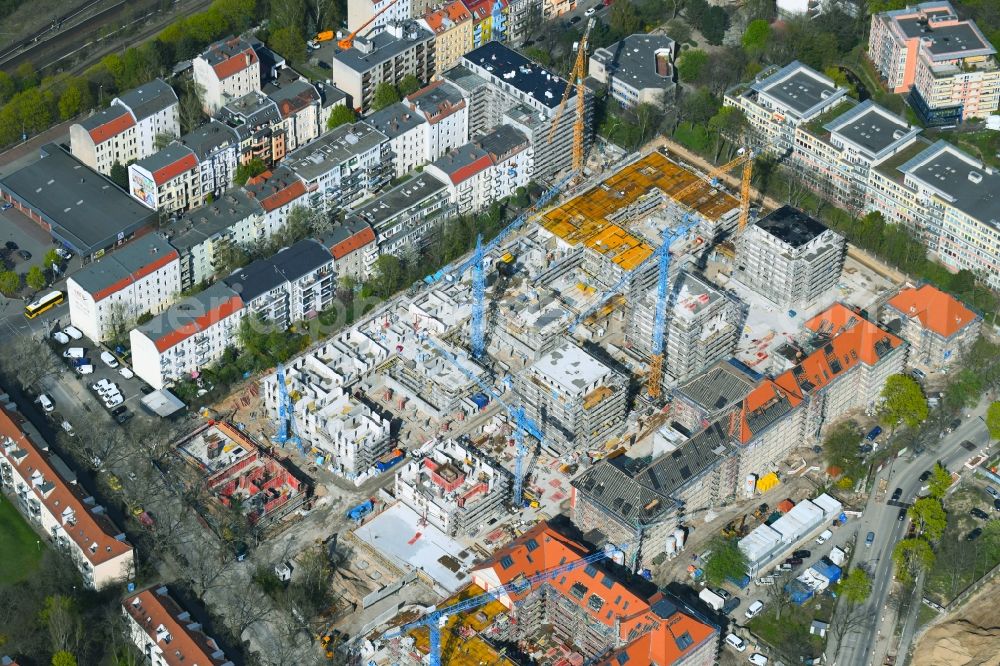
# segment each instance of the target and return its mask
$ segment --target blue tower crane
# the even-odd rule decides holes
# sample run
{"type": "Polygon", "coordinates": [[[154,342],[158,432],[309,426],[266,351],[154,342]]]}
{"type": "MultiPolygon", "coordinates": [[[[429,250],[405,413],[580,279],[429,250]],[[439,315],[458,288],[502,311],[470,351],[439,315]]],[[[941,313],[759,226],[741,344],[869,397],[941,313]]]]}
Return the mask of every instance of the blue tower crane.
{"type": "Polygon", "coordinates": [[[529,452],[524,440],[526,434],[535,438],[540,444],[544,439],[538,426],[526,413],[522,406],[514,407],[505,401],[488,385],[461,364],[455,355],[437,343],[430,336],[424,339],[439,353],[468,378],[479,386],[482,391],[490,396],[506,410],[514,426],[514,435],[516,450],[513,496],[513,502],[516,507],[521,507],[522,501],[524,464],[529,452]]]}
{"type": "Polygon", "coordinates": [[[650,397],[659,397],[662,374],[663,350],[667,308],[669,299],[669,270],[671,259],[669,248],[675,240],[686,235],[695,224],[690,213],[684,213],[681,224],[674,228],[665,230],[659,254],[659,267],[652,342],[651,348],[653,356],[647,383],[647,391],[650,397]]]}
{"type": "Polygon", "coordinates": [[[473,305],[470,336],[472,356],[477,359],[481,358],[484,352],[485,342],[484,320],[485,290],[484,252],[482,242],[482,234],[477,237],[476,249],[473,258],[473,305]]]}
{"type": "Polygon", "coordinates": [[[290,441],[299,447],[300,451],[305,451],[295,423],[294,405],[287,390],[285,375],[285,368],[280,362],[276,368],[276,380],[278,392],[278,425],[275,440],[281,446],[290,441]]]}
{"type": "Polygon", "coordinates": [[[613,551],[601,551],[536,574],[530,577],[520,579],[453,605],[438,609],[420,619],[383,634],[383,639],[391,639],[419,627],[427,627],[430,634],[429,666],[441,666],[441,630],[448,617],[480,607],[495,600],[499,596],[511,593],[521,593],[541,583],[558,578],[562,574],[610,557],[613,551]]]}

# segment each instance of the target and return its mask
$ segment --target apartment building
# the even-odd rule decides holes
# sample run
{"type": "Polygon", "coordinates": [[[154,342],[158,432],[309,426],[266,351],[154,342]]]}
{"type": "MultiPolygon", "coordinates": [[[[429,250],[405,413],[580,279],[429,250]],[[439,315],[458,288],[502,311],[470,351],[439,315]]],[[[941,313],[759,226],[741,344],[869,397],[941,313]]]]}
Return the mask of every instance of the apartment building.
{"type": "Polygon", "coordinates": [[[993,288],[1000,288],[1000,237],[996,225],[1000,212],[995,193],[1000,190],[1000,173],[943,140],[930,145],[918,143],[872,171],[868,193],[868,209],[880,211],[888,221],[907,224],[915,230],[938,260],[955,271],[964,269],[983,274],[987,283],[993,288]]]}
{"type": "Polygon", "coordinates": [[[396,472],[393,496],[412,509],[425,521],[452,537],[472,537],[488,526],[490,520],[502,518],[511,499],[514,475],[494,459],[477,448],[470,441],[449,439],[429,442],[415,456],[396,472]]]}
{"type": "Polygon", "coordinates": [[[689,380],[674,387],[671,392],[672,397],[670,416],[671,425],[686,432],[689,436],[728,416],[731,410],[747,396],[761,378],[747,367],[734,359],[727,359],[718,361],[705,371],[689,380]]]}
{"type": "Polygon", "coordinates": [[[783,308],[790,308],[815,302],[839,280],[847,247],[844,238],[804,212],[790,206],[783,206],[748,227],[737,240],[736,256],[733,278],[783,308]]]}
{"type": "Polygon", "coordinates": [[[493,163],[488,153],[471,142],[453,150],[426,166],[425,172],[445,184],[448,189],[450,202],[460,215],[484,209],[490,202],[491,189],[489,185],[493,163]]]}
{"type": "Polygon", "coordinates": [[[987,117],[1000,106],[1000,68],[996,60],[996,50],[972,20],[960,20],[949,0],[934,0],[900,9],[872,15],[868,55],[889,89],[896,93],[909,93],[909,103],[926,126],[954,125],[970,119],[987,117]]]}
{"type": "MultiPolygon", "coordinates": [[[[470,102],[469,128],[483,127],[484,131],[502,124],[511,125],[527,137],[534,151],[532,179],[544,181],[572,165],[573,128],[576,112],[575,89],[571,91],[554,136],[549,142],[552,124],[566,88],[566,81],[498,42],[490,42],[463,56],[462,67],[486,82],[487,86],[476,86],[470,81],[463,82],[471,97],[485,97],[470,102]]],[[[591,139],[592,95],[588,92],[585,100],[584,137],[585,151],[591,139]]]]}
{"type": "Polygon", "coordinates": [[[541,15],[543,20],[551,20],[576,9],[577,5],[577,0],[541,0],[541,15]]]}
{"type": "Polygon", "coordinates": [[[212,202],[185,214],[160,230],[179,255],[181,290],[187,290],[195,285],[207,282],[217,275],[218,259],[228,246],[233,245],[248,248],[263,237],[264,219],[265,212],[260,203],[243,189],[236,187],[226,191],[212,202]]]}
{"type": "Polygon", "coordinates": [[[421,81],[428,81],[435,71],[435,55],[434,34],[415,21],[406,20],[387,24],[383,30],[373,35],[355,38],[353,47],[347,50],[335,49],[331,61],[331,83],[349,95],[354,109],[364,115],[369,112],[376,87],[382,82],[397,86],[405,76],[412,75],[421,81]]]}
{"type": "Polygon", "coordinates": [[[912,125],[871,101],[853,105],[853,101],[845,101],[827,114],[835,117],[824,123],[824,116],[798,126],[795,131],[795,141],[790,158],[792,165],[810,188],[819,193],[840,208],[860,214],[864,208],[871,169],[905,150],[916,141],[920,128],[912,125]]]}
{"type": "Polygon", "coordinates": [[[909,344],[908,364],[919,365],[933,371],[947,368],[958,361],[979,336],[982,326],[982,317],[965,306],[961,301],[929,284],[916,287],[909,286],[902,289],[886,303],[880,314],[880,320],[909,344]]]}
{"type": "Polygon", "coordinates": [[[347,31],[352,32],[357,30],[369,21],[375,19],[366,29],[366,34],[376,34],[382,31],[391,24],[408,20],[413,16],[418,16],[423,14],[418,5],[422,2],[430,2],[430,0],[398,0],[394,2],[390,0],[348,0],[347,31]]]}
{"type": "Polygon", "coordinates": [[[177,95],[169,85],[159,78],[126,92],[113,99],[108,107],[70,127],[70,150],[75,157],[91,168],[107,176],[116,162],[126,167],[130,162],[149,156],[157,151],[157,137],[167,136],[175,137],[180,135],[179,106],[177,95]]]}
{"type": "Polygon", "coordinates": [[[505,0],[462,0],[473,18],[473,48],[477,48],[482,45],[491,41],[506,42],[506,15],[504,11],[505,0]]]}
{"type": "MultiPolygon", "coordinates": [[[[401,361],[393,365],[383,377],[386,389],[392,390],[390,394],[404,405],[409,404],[434,419],[464,418],[478,412],[480,407],[470,398],[480,390],[479,385],[428,344],[422,342],[399,351],[401,361]]],[[[465,370],[482,381],[486,381],[486,371],[463,350],[440,341],[438,346],[450,351],[465,370]]]]}
{"type": "Polygon", "coordinates": [[[262,75],[259,56],[250,43],[242,38],[231,36],[212,44],[192,61],[194,83],[203,89],[203,102],[205,112],[212,116],[224,105],[247,94],[260,91],[262,83],[262,75]]]}
{"type": "MultiPolygon", "coordinates": [[[[498,593],[497,600],[507,608],[512,620],[499,627],[500,639],[513,642],[550,629],[556,638],[573,646],[601,666],[619,665],[629,663],[665,666],[709,666],[715,662],[720,632],[675,599],[659,592],[648,598],[636,594],[601,565],[596,563],[569,572],[518,592],[498,593]]],[[[565,536],[543,520],[501,549],[472,572],[473,582],[487,592],[542,573],[586,556],[589,552],[583,545],[565,536]]]]}
{"type": "Polygon", "coordinates": [[[375,233],[370,224],[356,217],[352,217],[337,226],[323,238],[324,245],[328,247],[335,260],[335,269],[340,277],[350,276],[360,281],[368,277],[370,270],[378,256],[378,247],[375,233]]]}
{"type": "Polygon", "coordinates": [[[275,105],[280,113],[286,151],[290,152],[314,140],[326,131],[327,122],[332,111],[333,105],[326,105],[319,89],[290,68],[283,68],[278,73],[277,77],[263,86],[262,91],[275,105]]]}
{"type": "MultiPolygon", "coordinates": [[[[429,242],[438,226],[450,216],[454,209],[449,200],[449,194],[446,184],[428,171],[419,174],[358,207],[347,216],[346,223],[359,228],[370,227],[374,233],[379,255],[390,254],[401,257],[419,249],[429,242]]],[[[362,267],[363,275],[371,274],[377,255],[365,254],[365,261],[371,261],[362,267]]]]}
{"type": "Polygon", "coordinates": [[[658,353],[664,354],[663,371],[665,381],[672,385],[696,375],[721,359],[731,356],[739,340],[743,327],[744,307],[734,295],[717,289],[700,274],[683,271],[672,281],[664,333],[664,350],[652,350],[653,325],[656,307],[656,288],[647,290],[642,298],[633,304],[628,319],[626,339],[632,349],[648,358],[658,353]]]}
{"type": "Polygon", "coordinates": [[[400,101],[366,117],[364,122],[388,138],[391,154],[390,158],[394,166],[393,178],[402,178],[427,161],[426,155],[427,121],[423,116],[415,112],[400,101]]]}
{"type": "MultiPolygon", "coordinates": [[[[327,469],[350,480],[368,472],[377,459],[391,450],[390,421],[354,398],[346,387],[349,379],[356,376],[350,371],[356,358],[351,352],[355,349],[350,331],[310,353],[299,357],[286,365],[286,382],[288,393],[299,396],[294,405],[295,427],[306,449],[316,449],[327,457],[327,469]]],[[[264,403],[272,419],[278,419],[280,398],[275,373],[261,379],[264,403]]]]}
{"type": "Polygon", "coordinates": [[[500,125],[489,132],[473,139],[472,143],[488,154],[492,165],[486,185],[489,189],[488,198],[491,202],[502,200],[514,194],[517,189],[529,185],[533,171],[533,160],[534,152],[528,138],[516,128],[505,125],[500,125]]]}
{"type": "Polygon", "coordinates": [[[100,342],[122,335],[131,328],[137,318],[144,313],[158,314],[182,291],[179,254],[160,234],[152,233],[137,238],[116,251],[86,265],[66,279],[71,323],[93,341],[100,342]]]}
{"type": "Polygon", "coordinates": [[[439,7],[429,9],[419,20],[420,24],[434,34],[436,55],[435,60],[435,76],[458,64],[462,56],[473,48],[473,19],[469,10],[460,0],[456,0],[439,7]]]}
{"type": "Polygon", "coordinates": [[[201,625],[171,597],[166,585],[130,593],[122,602],[122,611],[133,643],[151,666],[171,666],[175,664],[191,664],[199,666],[234,666],[214,639],[205,634],[201,625]]]}
{"type": "Polygon", "coordinates": [[[627,382],[624,377],[573,343],[567,342],[516,374],[513,385],[519,402],[524,405],[527,414],[537,423],[545,438],[543,446],[561,455],[581,448],[596,449],[623,431],[627,382]]]}
{"type": "Polygon", "coordinates": [[[49,445],[18,412],[4,409],[0,413],[0,486],[20,513],[59,550],[65,553],[80,572],[83,583],[88,589],[99,590],[122,582],[135,574],[134,550],[124,534],[109,518],[105,509],[78,484],[75,473],[60,459],[49,451],[49,445]]]}
{"type": "Polygon", "coordinates": [[[522,46],[531,34],[539,25],[542,13],[542,0],[506,0],[503,9],[506,24],[505,29],[505,42],[513,46],[522,46]]]}
{"type": "Polygon", "coordinates": [[[178,143],[172,143],[155,154],[129,165],[129,193],[140,202],[165,216],[188,210],[201,204],[203,199],[200,189],[200,172],[197,155],[190,148],[178,143]]]}
{"type": "Polygon", "coordinates": [[[830,111],[843,101],[847,94],[847,90],[836,85],[832,79],[797,61],[793,61],[780,69],[773,67],[762,71],[752,83],[738,85],[726,92],[723,104],[741,109],[750,127],[757,136],[754,143],[762,149],[777,156],[782,156],[791,151],[794,144],[796,127],[830,111]]]}
{"type": "Polygon", "coordinates": [[[243,302],[239,295],[223,283],[216,283],[195,295],[174,303],[165,311],[130,332],[130,339],[134,373],[154,388],[160,389],[218,360],[228,347],[236,346],[239,323],[244,315],[243,302]]]}
{"type": "Polygon", "coordinates": [[[362,120],[352,124],[341,125],[310,144],[289,155],[284,164],[304,182],[310,206],[328,211],[334,211],[351,206],[373,194],[387,184],[394,174],[390,138],[362,120]]]}
{"type": "Polygon", "coordinates": [[[588,75],[606,87],[613,98],[622,108],[630,109],[642,104],[650,104],[664,108],[675,94],[676,83],[674,60],[677,47],[675,41],[664,35],[637,34],[626,37],[609,46],[596,49],[590,57],[588,75]]]}
{"type": "Polygon", "coordinates": [[[429,162],[437,159],[448,152],[468,142],[469,138],[469,118],[466,100],[460,89],[446,80],[438,80],[408,96],[403,103],[426,120],[424,141],[425,151],[424,159],[429,162]]]}
{"type": "Polygon", "coordinates": [[[240,163],[239,138],[238,133],[224,123],[211,118],[209,121],[187,134],[179,138],[176,142],[193,151],[198,161],[198,167],[194,182],[196,205],[203,205],[209,196],[216,199],[232,185],[237,167],[240,163]]]}
{"type": "Polygon", "coordinates": [[[335,293],[336,283],[333,256],[325,246],[317,240],[305,239],[281,250],[270,258],[257,260],[223,278],[223,282],[239,295],[244,305],[245,313],[257,315],[280,330],[284,330],[296,322],[313,318],[320,312],[331,306],[335,293]]]}
{"type": "Polygon", "coordinates": [[[243,189],[262,206],[264,213],[258,232],[258,241],[269,238],[279,231],[287,222],[288,215],[293,208],[308,205],[306,184],[291,170],[283,165],[248,180],[243,189]]]}
{"type": "Polygon", "coordinates": [[[228,102],[217,112],[216,117],[235,131],[239,141],[239,164],[246,164],[256,158],[261,160],[267,165],[275,165],[284,158],[288,150],[286,140],[285,121],[276,103],[271,98],[259,91],[255,91],[228,102]]]}

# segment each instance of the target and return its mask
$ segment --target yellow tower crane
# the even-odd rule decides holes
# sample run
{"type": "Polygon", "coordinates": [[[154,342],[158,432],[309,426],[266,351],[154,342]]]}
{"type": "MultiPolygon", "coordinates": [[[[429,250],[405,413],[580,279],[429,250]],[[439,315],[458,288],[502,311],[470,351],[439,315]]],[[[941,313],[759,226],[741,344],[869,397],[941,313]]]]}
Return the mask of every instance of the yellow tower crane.
{"type": "Polygon", "coordinates": [[[582,177],[584,136],[585,128],[585,96],[586,88],[584,82],[586,75],[587,47],[590,33],[595,23],[594,18],[590,18],[582,36],[578,43],[576,59],[568,78],[568,82],[558,108],[553,118],[552,125],[548,138],[548,143],[552,143],[570,93],[575,85],[577,114],[574,124],[572,154],[572,169],[576,179],[582,177]]]}
{"type": "Polygon", "coordinates": [[[720,176],[737,167],[742,165],[742,170],[740,194],[740,212],[738,224],[738,231],[742,231],[748,222],[751,199],[751,182],[753,162],[755,154],[750,148],[741,148],[737,157],[723,165],[715,168],[706,175],[703,180],[697,180],[674,193],[669,197],[682,205],[681,199],[688,194],[704,186],[708,183],[714,185],[720,176]]]}

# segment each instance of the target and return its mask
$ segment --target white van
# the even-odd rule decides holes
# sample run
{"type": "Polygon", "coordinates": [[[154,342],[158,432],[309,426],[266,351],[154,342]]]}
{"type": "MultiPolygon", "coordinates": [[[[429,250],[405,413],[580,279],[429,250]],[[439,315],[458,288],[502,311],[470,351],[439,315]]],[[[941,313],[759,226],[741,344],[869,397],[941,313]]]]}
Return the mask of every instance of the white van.
{"type": "Polygon", "coordinates": [[[63,353],[63,357],[66,358],[76,359],[83,358],[85,354],[85,349],[80,347],[72,347],[67,349],[63,353]]]}
{"type": "Polygon", "coordinates": [[[67,326],[62,332],[74,340],[80,340],[83,336],[82,332],[77,328],[73,326],[67,326]]]}
{"type": "Polygon", "coordinates": [[[822,545],[827,541],[833,536],[832,532],[829,530],[825,530],[814,540],[818,545],[822,545]]]}
{"type": "Polygon", "coordinates": [[[113,369],[119,366],[117,359],[110,353],[106,351],[102,351],[100,354],[101,359],[108,367],[113,369]]]}
{"type": "Polygon", "coordinates": [[[747,619],[751,619],[757,616],[761,612],[764,607],[764,603],[760,600],[756,600],[750,605],[745,612],[745,616],[747,619]]]}
{"type": "Polygon", "coordinates": [[[741,638],[734,634],[730,632],[725,638],[725,642],[739,652],[744,652],[746,649],[746,644],[741,638]]]}
{"type": "Polygon", "coordinates": [[[39,396],[38,401],[43,409],[45,413],[50,413],[54,410],[55,406],[51,399],[44,393],[39,396]]]}
{"type": "Polygon", "coordinates": [[[77,366],[76,370],[79,374],[84,375],[93,374],[94,370],[94,366],[91,364],[83,364],[85,365],[77,366]]]}

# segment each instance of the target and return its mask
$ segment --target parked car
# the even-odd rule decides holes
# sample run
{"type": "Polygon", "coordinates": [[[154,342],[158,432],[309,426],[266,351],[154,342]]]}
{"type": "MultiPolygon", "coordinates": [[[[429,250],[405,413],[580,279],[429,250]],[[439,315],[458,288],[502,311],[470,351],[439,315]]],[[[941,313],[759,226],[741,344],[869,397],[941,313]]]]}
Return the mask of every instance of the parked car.
{"type": "Polygon", "coordinates": [[[968,541],[973,541],[977,539],[981,535],[983,530],[977,527],[968,533],[965,538],[968,541]]]}
{"type": "Polygon", "coordinates": [[[871,547],[874,541],[875,537],[875,532],[871,531],[866,534],[865,543],[866,547],[871,547]]]}
{"type": "Polygon", "coordinates": [[[801,549],[793,552],[792,557],[801,558],[807,558],[811,556],[811,551],[806,549],[801,549]]]}
{"type": "Polygon", "coordinates": [[[778,571],[790,571],[794,568],[793,567],[790,563],[786,562],[780,564],[777,568],[778,571]]]}
{"type": "Polygon", "coordinates": [[[922,481],[927,481],[930,477],[932,474],[932,470],[926,470],[920,475],[919,480],[922,481]]]}
{"type": "Polygon", "coordinates": [[[93,374],[94,370],[93,365],[89,361],[89,359],[82,359],[88,362],[77,366],[76,370],[79,374],[84,375],[93,374]]]}
{"type": "Polygon", "coordinates": [[[122,405],[111,411],[112,415],[117,416],[128,409],[127,408],[126,406],[122,405]]]}
{"type": "Polygon", "coordinates": [[[597,11],[596,7],[589,7],[585,12],[585,16],[589,17],[593,16],[596,12],[597,11]]]}
{"type": "Polygon", "coordinates": [[[50,397],[43,393],[44,394],[40,394],[37,400],[45,413],[50,413],[54,411],[55,407],[54,403],[50,397]]]}
{"type": "Polygon", "coordinates": [[[979,519],[984,520],[988,519],[988,514],[983,511],[977,507],[975,507],[970,510],[970,514],[974,517],[979,519]]]}
{"type": "Polygon", "coordinates": [[[52,335],[53,339],[60,344],[67,344],[71,339],[64,333],[60,331],[55,331],[52,335]]]}
{"type": "Polygon", "coordinates": [[[882,432],[882,428],[879,426],[875,426],[866,436],[867,441],[874,441],[882,432]]]}
{"type": "Polygon", "coordinates": [[[72,425],[69,421],[63,420],[61,424],[62,429],[71,437],[75,436],[75,431],[72,425]]]}
{"type": "Polygon", "coordinates": [[[1000,494],[996,489],[989,485],[988,484],[985,488],[988,493],[993,497],[996,499],[1000,499],[1000,494]]]}
{"type": "Polygon", "coordinates": [[[755,666],[767,666],[768,662],[768,657],[760,653],[754,653],[749,657],[748,661],[755,666]]]}
{"type": "Polygon", "coordinates": [[[926,376],[924,372],[918,368],[913,368],[911,373],[914,377],[920,381],[926,380],[926,376]]]}
{"type": "Polygon", "coordinates": [[[64,333],[74,340],[78,340],[82,339],[83,335],[81,331],[77,328],[73,326],[68,326],[63,329],[63,333],[64,333]]]}
{"type": "Polygon", "coordinates": [[[70,347],[63,351],[62,357],[70,359],[82,359],[85,355],[85,349],[80,347],[70,347]]]}
{"type": "Polygon", "coordinates": [[[949,422],[949,423],[945,429],[945,432],[950,433],[955,431],[959,427],[961,423],[961,419],[957,418],[949,422]]]}
{"type": "Polygon", "coordinates": [[[119,367],[119,363],[115,357],[111,353],[106,351],[102,351],[100,355],[101,360],[110,368],[114,369],[119,367]]]}
{"type": "Polygon", "coordinates": [[[123,397],[119,394],[113,395],[107,398],[105,398],[104,403],[107,408],[110,409],[117,406],[122,404],[124,401],[123,397]]]}
{"type": "Polygon", "coordinates": [[[570,25],[578,23],[581,19],[581,17],[579,16],[573,16],[569,21],[570,25]]]}
{"type": "Polygon", "coordinates": [[[717,588],[713,590],[713,591],[725,600],[729,599],[732,596],[729,592],[722,588],[717,588]]]}
{"type": "Polygon", "coordinates": [[[133,371],[126,366],[122,366],[119,370],[119,374],[126,379],[131,379],[135,376],[133,371]]]}
{"type": "Polygon", "coordinates": [[[723,606],[722,613],[725,615],[731,615],[740,605],[742,600],[738,597],[733,597],[725,601],[723,606]]]}
{"type": "Polygon", "coordinates": [[[815,542],[819,545],[823,544],[833,536],[832,532],[829,530],[825,530],[816,538],[815,542]]]}
{"type": "Polygon", "coordinates": [[[996,511],[1000,511],[1000,499],[995,499],[993,503],[994,510],[996,511]]]}
{"type": "Polygon", "coordinates": [[[759,586],[773,585],[775,583],[774,576],[769,575],[762,577],[756,579],[755,584],[759,586]]]}
{"type": "Polygon", "coordinates": [[[116,422],[120,425],[122,425],[132,418],[134,415],[134,413],[127,410],[115,416],[116,422]]]}
{"type": "Polygon", "coordinates": [[[146,385],[144,385],[140,387],[140,393],[144,395],[148,395],[156,391],[155,390],[155,389],[150,386],[146,385]]]}
{"type": "Polygon", "coordinates": [[[26,261],[30,261],[32,257],[31,253],[26,250],[19,250],[17,253],[20,257],[26,261]]]}
{"type": "Polygon", "coordinates": [[[68,261],[74,256],[72,252],[64,248],[56,248],[54,252],[63,259],[68,261]]]}
{"type": "Polygon", "coordinates": [[[5,248],[9,251],[15,251],[19,249],[19,247],[17,243],[13,241],[7,241],[5,244],[5,248]]]}
{"type": "Polygon", "coordinates": [[[5,202],[1,205],[0,206],[0,210],[1,210],[5,211],[11,208],[13,204],[9,202],[5,202]]]}
{"type": "Polygon", "coordinates": [[[738,636],[730,632],[725,638],[725,642],[739,652],[744,652],[746,648],[746,643],[738,636]]]}
{"type": "Polygon", "coordinates": [[[748,607],[744,614],[747,619],[751,619],[760,613],[764,607],[764,603],[760,600],[756,600],[748,607]]]}
{"type": "Polygon", "coordinates": [[[786,559],[786,563],[787,563],[794,567],[802,564],[804,559],[795,557],[791,557],[786,559]]]}

